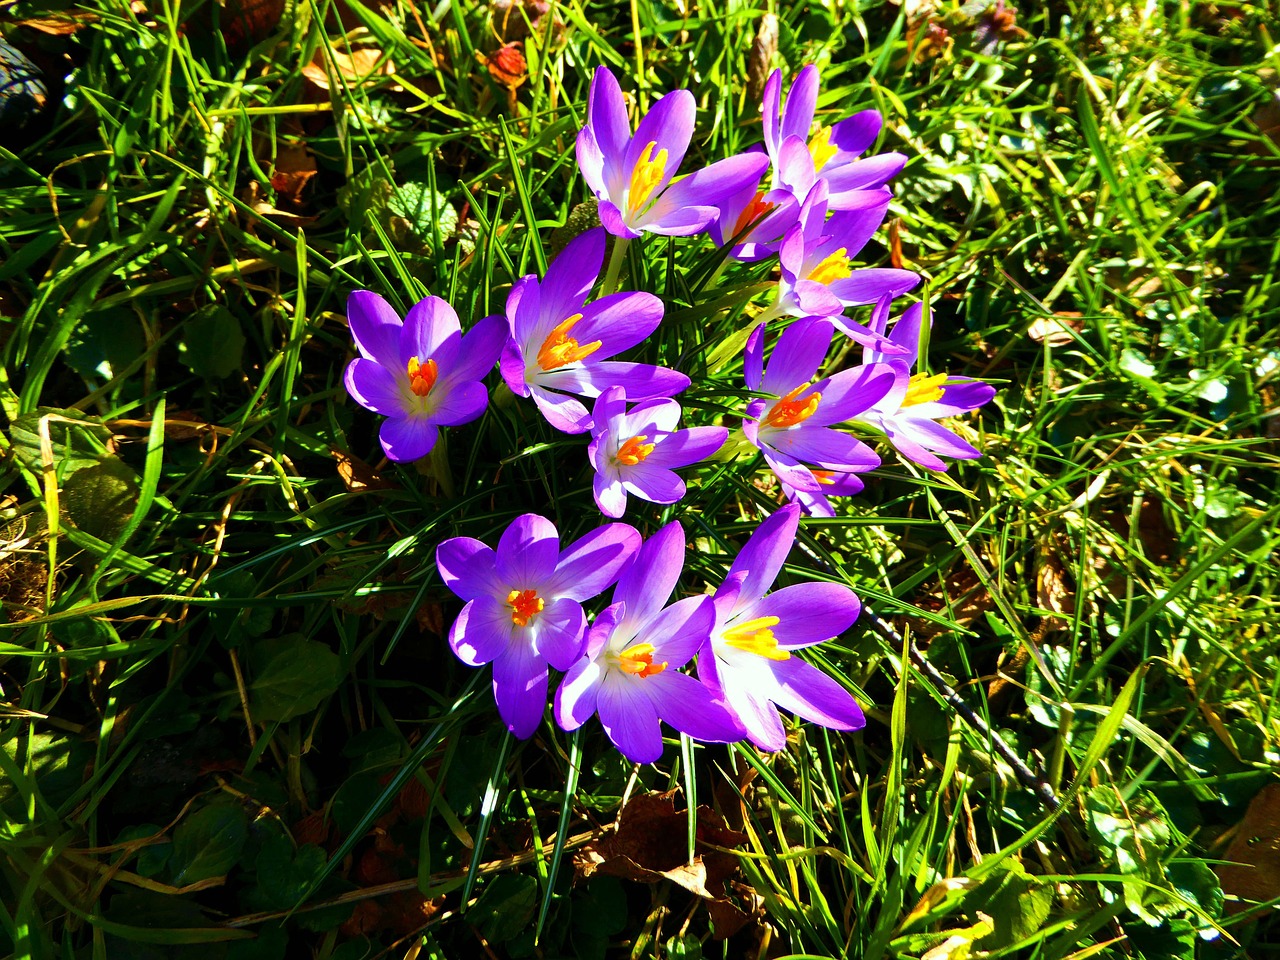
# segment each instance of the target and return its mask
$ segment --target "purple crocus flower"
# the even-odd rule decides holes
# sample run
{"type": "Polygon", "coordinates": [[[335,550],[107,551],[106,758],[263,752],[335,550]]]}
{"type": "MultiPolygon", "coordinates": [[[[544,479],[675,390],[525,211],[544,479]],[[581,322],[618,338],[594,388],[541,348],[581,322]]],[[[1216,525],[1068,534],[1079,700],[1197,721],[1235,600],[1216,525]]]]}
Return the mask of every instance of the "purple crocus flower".
{"type": "Polygon", "coordinates": [[[785,482],[781,483],[782,490],[789,499],[800,505],[806,515],[824,517],[835,517],[835,511],[828,498],[832,496],[849,496],[859,494],[866,486],[857,475],[852,473],[820,470],[809,470],[817,489],[809,490],[796,489],[785,482]]]}
{"type": "Polygon", "coordinates": [[[677,502],[685,495],[686,484],[673,471],[705,459],[717,451],[727,439],[728,429],[721,427],[700,427],[677,429],[681,411],[679,404],[669,399],[645,401],[627,413],[623,388],[614,386],[604,391],[596,401],[592,414],[594,422],[588,456],[596,472],[593,487],[595,502],[604,515],[618,519],[625,511],[628,492],[653,503],[665,504],[677,502]]]}
{"type": "Polygon", "coordinates": [[[610,357],[643,341],[660,323],[663,313],[662,301],[647,292],[620,292],[585,303],[602,267],[605,244],[605,231],[597,227],[573,239],[550,265],[542,281],[529,274],[515,284],[507,300],[506,311],[511,337],[501,355],[500,370],[509,388],[520,397],[531,397],[554,428],[570,433],[583,433],[593,425],[586,407],[571,394],[594,398],[611,385],[623,386],[628,400],[638,401],[671,396],[688,387],[690,380],[684,374],[654,365],[609,361],[610,357]]]}
{"type": "Polygon", "coordinates": [[[729,254],[736,260],[747,262],[759,260],[776,253],[781,239],[798,218],[800,204],[790,190],[776,188],[768,191],[760,190],[757,182],[750,183],[721,202],[719,217],[711,224],[710,233],[716,245],[722,247],[738,236],[737,242],[729,254]]]}
{"type": "Polygon", "coordinates": [[[463,336],[456,313],[441,297],[429,296],[412,307],[403,321],[380,295],[364,290],[352,292],[347,301],[348,323],[360,355],[347,366],[343,379],[349,394],[362,406],[387,418],[380,427],[380,442],[388,458],[404,463],[426,456],[436,444],[440,426],[456,426],[478,418],[488,403],[488,392],[480,381],[497,360],[507,333],[499,318],[485,318],[463,336]]]}
{"type": "Polygon", "coordinates": [[[804,197],[819,176],[828,183],[829,207],[834,210],[854,209],[861,205],[860,192],[881,188],[903,168],[907,159],[899,153],[887,153],[858,159],[875,142],[883,126],[879,111],[867,110],[811,133],[819,85],[818,69],[811,64],[799,71],[783,106],[781,99],[781,71],[775,71],[765,84],[762,109],[765,148],[773,166],[773,187],[791,190],[799,199],[804,197]],[[800,149],[789,157],[788,141],[800,149]],[[797,162],[802,151],[805,162],[797,162]]]}
{"type": "Polygon", "coordinates": [[[615,587],[612,605],[597,617],[589,632],[583,657],[569,669],[555,697],[555,717],[564,730],[576,730],[595,713],[618,751],[634,762],[651,763],[662,755],[661,720],[699,741],[732,742],[743,738],[745,730],[719,697],[697,679],[678,672],[706,644],[716,616],[712,597],[690,597],[665,606],[682,571],[686,538],[678,522],[671,522],[656,533],[642,547],[615,587]]]}
{"type": "Polygon", "coordinates": [[[745,727],[748,739],[762,749],[775,752],[787,744],[778,706],[816,724],[845,732],[863,728],[866,718],[850,693],[821,671],[792,654],[837,635],[853,624],[860,612],[860,600],[847,586],[833,583],[802,583],[766,594],[779,573],[794,542],[801,508],[789,503],[761,523],[735,559],[725,581],[714,595],[716,619],[710,638],[710,648],[698,657],[698,676],[714,690],[719,691],[745,727]]]}
{"type": "Polygon", "coordinates": [[[744,356],[745,378],[750,390],[777,395],[775,400],[756,398],[749,403],[742,427],[747,440],[759,448],[776,476],[793,491],[820,492],[821,483],[805,464],[813,464],[820,470],[848,473],[872,470],[880,465],[880,459],[865,443],[830,427],[864,412],[880,399],[894,383],[895,371],[886,364],[875,363],[840,372],[811,383],[828,350],[834,329],[830,321],[807,317],[784,331],[775,346],[766,369],[763,362],[764,324],[758,325],[749,337],[744,356]]]}
{"type": "MultiPolygon", "coordinates": [[[[931,470],[944,471],[948,467],[938,454],[960,459],[973,459],[981,456],[981,452],[937,421],[942,418],[968,413],[986,404],[995,394],[995,389],[985,382],[939,374],[910,373],[917,361],[924,306],[918,303],[908,307],[887,338],[904,351],[904,355],[887,356],[870,348],[864,350],[864,363],[886,362],[895,374],[894,383],[887,393],[855,418],[881,430],[895,449],[904,457],[931,470]]],[[[888,319],[890,301],[886,296],[873,310],[870,327],[874,332],[883,333],[888,319]]]]}
{"type": "Polygon", "coordinates": [[[846,307],[877,302],[883,296],[895,297],[915,287],[921,279],[915,272],[890,268],[853,268],[852,261],[884,221],[891,195],[887,189],[860,192],[860,206],[842,211],[827,219],[827,187],[821,179],[811,189],[802,206],[797,223],[786,234],[780,249],[781,279],[773,314],[826,317],[847,335],[863,345],[876,347],[887,354],[899,349],[881,336],[842,316],[846,307]]]}
{"type": "Polygon", "coordinates": [[[563,671],[580,657],[586,622],[581,604],[611,586],[642,543],[639,533],[627,524],[609,524],[592,531],[562,551],[557,528],[542,516],[527,514],[516,518],[501,535],[496,552],[480,541],[465,537],[444,540],[436,550],[437,567],[445,584],[466,603],[450,629],[449,644],[460,660],[473,667],[493,662],[493,691],[500,714],[512,733],[523,739],[532,735],[543,715],[548,693],[548,665],[563,671]]]}
{"type": "Polygon", "coordinates": [[[645,231],[664,235],[687,236],[701,232],[717,217],[719,201],[758,181],[769,160],[760,153],[738,155],[716,162],[672,183],[687,150],[694,129],[695,99],[688,90],[676,90],[662,97],[640,121],[633,136],[620,87],[611,73],[602,65],[596,70],[590,87],[587,122],[577,137],[577,159],[585,180],[598,200],[601,222],[612,235],[633,239],[645,231]]]}

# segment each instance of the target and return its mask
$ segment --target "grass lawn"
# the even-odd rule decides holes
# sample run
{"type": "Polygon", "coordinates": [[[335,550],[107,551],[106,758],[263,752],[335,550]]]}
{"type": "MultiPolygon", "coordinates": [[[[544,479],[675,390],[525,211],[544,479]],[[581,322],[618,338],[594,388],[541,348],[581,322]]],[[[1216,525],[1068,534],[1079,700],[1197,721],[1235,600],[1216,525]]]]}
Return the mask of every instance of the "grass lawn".
{"type": "MultiPolygon", "coordinates": [[[[202,2],[3,0],[0,120],[0,408],[0,957],[76,960],[374,958],[1128,958],[1274,956],[1280,944],[1280,563],[1280,86],[1276,4],[1089,0],[791,3],[338,0],[202,2]],[[984,456],[928,471],[863,431],[883,457],[860,495],[834,498],[834,517],[805,518],[778,584],[845,584],[864,604],[856,624],[803,655],[861,703],[866,729],[841,733],[785,714],[785,749],[697,742],[670,729],[658,763],[628,762],[595,719],[567,734],[548,711],[530,738],[514,737],[496,713],[489,668],[460,663],[446,639],[463,605],[436,568],[436,545],[458,536],[493,544],[519,514],[543,514],[567,544],[600,526],[585,436],[560,432],[490,369],[484,415],[447,429],[425,459],[388,461],[372,414],[343,387],[354,350],[346,298],[370,289],[401,314],[429,294],[445,299],[469,331],[599,218],[574,153],[594,69],[611,68],[637,117],[679,87],[698,105],[685,172],[761,143],[761,85],[779,67],[786,87],[806,63],[819,67],[823,125],[874,107],[885,121],[874,151],[905,154],[886,220],[857,261],[923,276],[892,314],[927,296],[934,322],[918,369],[991,382],[996,399],[951,426],[984,456]]],[[[776,477],[739,430],[750,398],[742,350],[775,293],[778,259],[733,263],[707,238],[646,234],[605,259],[620,288],[661,298],[662,326],[623,357],[688,373],[683,425],[728,427],[728,446],[683,474],[689,494],[667,507],[632,496],[623,519],[647,538],[675,520],[689,542],[676,598],[718,587],[753,531],[787,501],[776,477]]],[[[825,357],[830,371],[856,365],[858,350],[840,333],[825,357]]],[[[608,595],[583,605],[599,626],[608,595]]]]}

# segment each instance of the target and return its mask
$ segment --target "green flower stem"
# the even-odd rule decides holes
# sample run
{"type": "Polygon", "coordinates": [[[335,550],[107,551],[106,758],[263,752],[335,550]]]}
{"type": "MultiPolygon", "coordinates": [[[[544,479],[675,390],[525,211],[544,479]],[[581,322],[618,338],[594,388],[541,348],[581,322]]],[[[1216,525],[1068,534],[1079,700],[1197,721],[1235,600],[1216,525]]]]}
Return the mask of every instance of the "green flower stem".
{"type": "Polygon", "coordinates": [[[614,292],[617,288],[618,280],[626,253],[631,241],[630,238],[620,237],[615,237],[613,249],[608,266],[605,279],[600,296],[606,296],[614,292]]]}

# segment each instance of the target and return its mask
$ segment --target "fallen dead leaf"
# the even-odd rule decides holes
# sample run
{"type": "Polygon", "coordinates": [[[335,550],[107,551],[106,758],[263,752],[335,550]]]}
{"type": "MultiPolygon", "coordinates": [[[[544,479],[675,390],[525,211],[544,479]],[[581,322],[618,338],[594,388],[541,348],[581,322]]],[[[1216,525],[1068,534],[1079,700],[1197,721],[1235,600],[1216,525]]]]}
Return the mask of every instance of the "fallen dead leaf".
{"type": "Polygon", "coordinates": [[[277,141],[275,157],[271,177],[271,185],[282,201],[295,205],[300,205],[306,187],[318,171],[315,159],[303,142],[299,140],[283,140],[277,141]]]}
{"type": "Polygon", "coordinates": [[[749,93],[753,101],[758,101],[762,94],[763,88],[777,54],[779,37],[779,26],[777,18],[773,13],[765,13],[761,18],[760,24],[749,55],[747,68],[749,93]]]}
{"type": "Polygon", "coordinates": [[[502,46],[490,56],[477,51],[476,58],[484,66],[494,81],[510,90],[514,90],[523,84],[528,78],[528,64],[522,49],[522,43],[517,41],[502,46]]]}
{"type": "Polygon", "coordinates": [[[1052,315],[1039,318],[1032,323],[1027,331],[1028,336],[1037,343],[1046,342],[1051,346],[1061,346],[1074,341],[1073,331],[1079,333],[1083,328],[1082,314],[1075,311],[1057,311],[1052,315]]]}
{"type": "Polygon", "coordinates": [[[735,855],[714,850],[697,853],[698,847],[708,843],[721,847],[738,846],[746,841],[746,835],[728,828],[721,816],[703,805],[696,812],[695,856],[691,864],[687,857],[687,812],[675,810],[671,792],[636,797],[623,809],[617,830],[584,847],[575,861],[582,876],[587,877],[597,872],[642,882],[653,883],[665,878],[704,899],[713,900],[723,898],[723,882],[738,868],[735,855]]]}
{"type": "Polygon", "coordinates": [[[364,461],[332,446],[329,451],[337,463],[337,471],[347,490],[354,493],[377,489],[396,489],[396,484],[381,477],[364,461]]]}
{"type": "MultiPolygon", "coordinates": [[[[1267,901],[1280,895],[1280,783],[1271,783],[1262,789],[1251,802],[1223,859],[1230,862],[1215,867],[1224,893],[1244,901],[1267,901]]],[[[1227,908],[1230,913],[1238,913],[1249,908],[1247,903],[1228,901],[1227,908]]]]}
{"type": "MultiPolygon", "coordinates": [[[[321,89],[330,90],[336,79],[331,71],[335,70],[347,86],[357,86],[395,73],[395,65],[380,49],[362,48],[352,51],[349,55],[336,50],[330,50],[327,58],[324,50],[317,50],[312,62],[303,67],[301,72],[307,79],[321,89]],[[332,68],[328,65],[332,57],[332,68]]],[[[343,84],[337,83],[340,89],[343,84]]]]}
{"type": "Polygon", "coordinates": [[[16,21],[13,26],[24,27],[52,36],[70,36],[89,26],[98,23],[101,17],[90,11],[66,10],[39,17],[16,21]]]}

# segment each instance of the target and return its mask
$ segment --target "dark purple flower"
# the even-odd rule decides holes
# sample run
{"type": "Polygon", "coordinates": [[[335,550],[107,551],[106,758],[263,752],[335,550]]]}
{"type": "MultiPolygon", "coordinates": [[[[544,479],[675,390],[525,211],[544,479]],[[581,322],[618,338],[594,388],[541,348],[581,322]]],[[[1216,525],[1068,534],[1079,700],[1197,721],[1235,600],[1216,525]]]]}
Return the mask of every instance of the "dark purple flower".
{"type": "Polygon", "coordinates": [[[627,413],[623,388],[611,387],[597,398],[592,414],[594,424],[588,456],[596,472],[593,487],[596,503],[604,515],[618,519],[625,511],[628,492],[653,503],[665,504],[677,502],[685,495],[685,483],[673,471],[707,458],[717,451],[727,439],[728,430],[719,426],[677,429],[682,408],[673,399],[646,400],[627,413]]]}
{"type": "Polygon", "coordinates": [[[651,294],[639,292],[617,293],[586,303],[603,263],[605,232],[597,227],[573,239],[557,257],[541,281],[529,274],[516,283],[507,300],[506,311],[511,337],[501,355],[500,370],[509,388],[520,397],[531,397],[552,426],[567,433],[583,433],[593,425],[588,409],[574,396],[595,397],[610,386],[623,386],[628,400],[639,401],[674,395],[690,385],[687,375],[654,365],[612,361],[607,359],[643,341],[661,323],[663,302],[651,294]]]}
{"type": "Polygon", "coordinates": [[[811,64],[801,70],[794,81],[783,106],[781,99],[781,72],[776,70],[765,84],[762,109],[765,148],[773,165],[773,189],[786,189],[803,199],[820,176],[828,184],[830,210],[843,210],[861,207],[859,192],[881,188],[903,168],[907,159],[899,153],[887,153],[859,159],[860,155],[873,145],[883,127],[879,111],[867,110],[811,133],[819,85],[818,69],[811,64]]]}
{"type": "MultiPolygon", "coordinates": [[[[937,421],[943,418],[968,413],[987,403],[995,394],[995,389],[985,382],[939,374],[910,373],[917,360],[924,304],[918,303],[908,307],[887,338],[906,353],[888,356],[869,348],[864,350],[864,363],[884,362],[894,370],[894,384],[885,395],[854,418],[880,429],[901,456],[932,470],[943,471],[948,467],[938,454],[959,459],[972,459],[982,456],[978,450],[937,421]]],[[[889,298],[883,298],[873,311],[870,327],[874,333],[883,333],[887,324],[890,304],[889,298]]]]}
{"type": "Polygon", "coordinates": [[[775,512],[758,527],[735,559],[725,580],[714,596],[716,618],[709,649],[698,658],[698,676],[714,690],[720,691],[747,731],[747,737],[761,749],[775,751],[785,747],[786,737],[777,706],[817,724],[838,730],[856,730],[865,726],[865,716],[850,693],[820,670],[793,655],[797,651],[836,636],[853,624],[860,612],[860,601],[849,587],[834,583],[803,583],[767,593],[781,569],[794,541],[801,508],[792,503],[775,512]]]}
{"type": "Polygon", "coordinates": [[[887,189],[860,192],[860,206],[839,212],[827,219],[826,185],[820,179],[808,194],[801,209],[798,222],[787,232],[780,249],[781,278],[774,314],[826,317],[855,341],[891,354],[896,348],[883,337],[872,334],[866,327],[842,317],[845,307],[877,302],[882,296],[894,297],[915,287],[921,279],[915,272],[889,268],[854,268],[852,262],[884,220],[891,197],[887,189]]]}
{"type": "Polygon", "coordinates": [[[554,698],[556,721],[566,730],[575,730],[596,713],[609,738],[628,759],[641,763],[653,762],[663,754],[660,720],[699,741],[732,742],[742,738],[745,731],[719,697],[697,680],[678,671],[706,644],[715,618],[714,604],[709,596],[690,597],[665,607],[683,568],[686,538],[678,522],[671,522],[644,543],[614,589],[613,602],[591,626],[583,657],[569,669],[554,698]]]}
{"type": "Polygon", "coordinates": [[[364,290],[351,293],[347,305],[349,327],[361,356],[348,364],[343,379],[348,392],[360,405],[387,418],[380,427],[380,441],[387,456],[394,461],[412,461],[427,455],[436,443],[439,426],[455,426],[479,418],[488,402],[488,393],[480,381],[497,360],[507,333],[500,318],[485,318],[462,336],[456,312],[442,299],[431,295],[412,307],[403,322],[382,296],[364,290]]]}
{"type": "Polygon", "coordinates": [[[686,236],[701,232],[717,217],[719,201],[758,181],[769,162],[763,154],[744,154],[721,160],[673,182],[673,178],[686,153],[694,128],[695,100],[688,90],[676,90],[662,97],[640,121],[633,136],[621,90],[614,76],[602,65],[595,72],[590,89],[587,121],[577,138],[577,159],[587,185],[598,199],[601,222],[612,235],[633,239],[646,231],[665,235],[686,236]]]}
{"type": "Polygon", "coordinates": [[[596,529],[561,551],[557,528],[548,520],[533,513],[517,517],[502,534],[496,551],[476,539],[461,537],[443,541],[436,550],[437,568],[445,584],[466,603],[450,630],[449,643],[456,655],[471,667],[493,662],[493,691],[500,715],[516,737],[529,738],[541,720],[548,696],[548,664],[561,671],[570,667],[580,655],[586,622],[581,604],[611,586],[642,543],[639,533],[627,524],[609,524],[596,529]]]}
{"type": "Polygon", "coordinates": [[[751,390],[775,395],[777,399],[752,399],[742,426],[747,440],[760,449],[773,472],[794,491],[820,493],[821,484],[806,464],[816,466],[819,470],[851,473],[875,469],[881,460],[867,445],[847,434],[830,428],[865,411],[884,395],[894,382],[894,369],[884,364],[863,365],[811,383],[826,355],[834,330],[830,321],[810,318],[796,322],[782,333],[771,354],[767,368],[763,363],[764,324],[757,326],[748,339],[744,360],[746,384],[751,390]]]}

